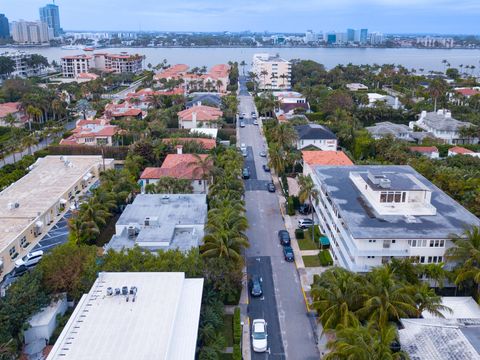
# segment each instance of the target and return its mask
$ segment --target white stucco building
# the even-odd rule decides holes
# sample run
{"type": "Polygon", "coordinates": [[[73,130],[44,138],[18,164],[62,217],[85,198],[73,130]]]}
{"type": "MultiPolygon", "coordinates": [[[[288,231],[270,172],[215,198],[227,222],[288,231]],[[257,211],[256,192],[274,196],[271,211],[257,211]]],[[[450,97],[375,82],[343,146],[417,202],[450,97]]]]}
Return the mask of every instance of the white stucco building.
{"type": "Polygon", "coordinates": [[[264,90],[285,90],[291,88],[291,63],[278,55],[273,55],[265,53],[255,54],[253,55],[252,72],[256,74],[259,85],[259,89],[264,90]]]}
{"type": "Polygon", "coordinates": [[[337,139],[335,135],[331,130],[324,126],[316,124],[307,124],[305,125],[300,125],[294,127],[297,134],[296,146],[298,150],[309,148],[327,151],[333,151],[337,150],[337,139]]]}

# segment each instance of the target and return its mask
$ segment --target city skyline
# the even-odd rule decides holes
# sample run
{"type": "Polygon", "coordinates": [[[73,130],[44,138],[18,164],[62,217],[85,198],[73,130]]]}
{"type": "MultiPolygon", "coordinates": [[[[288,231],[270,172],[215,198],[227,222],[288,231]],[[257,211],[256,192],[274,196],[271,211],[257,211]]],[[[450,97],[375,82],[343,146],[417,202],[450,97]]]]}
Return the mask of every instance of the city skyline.
{"type": "MultiPolygon", "coordinates": [[[[203,0],[201,8],[198,1],[192,0],[171,2],[167,4],[159,4],[151,0],[143,1],[141,9],[135,3],[119,0],[115,9],[106,1],[83,0],[73,3],[55,1],[60,8],[61,22],[65,30],[106,31],[213,31],[239,31],[302,32],[308,29],[324,32],[349,28],[365,28],[388,33],[478,34],[477,20],[480,13],[480,3],[470,0],[442,0],[438,1],[428,0],[366,0],[359,4],[351,0],[341,0],[319,4],[313,0],[307,0],[297,3],[268,0],[259,5],[252,0],[240,1],[235,0],[226,4],[213,0],[203,0]],[[462,20],[452,24],[451,18],[461,18],[462,20]]],[[[33,21],[39,19],[38,8],[48,5],[48,1],[38,0],[19,0],[14,3],[2,4],[1,12],[11,21],[22,19],[33,21]]]]}

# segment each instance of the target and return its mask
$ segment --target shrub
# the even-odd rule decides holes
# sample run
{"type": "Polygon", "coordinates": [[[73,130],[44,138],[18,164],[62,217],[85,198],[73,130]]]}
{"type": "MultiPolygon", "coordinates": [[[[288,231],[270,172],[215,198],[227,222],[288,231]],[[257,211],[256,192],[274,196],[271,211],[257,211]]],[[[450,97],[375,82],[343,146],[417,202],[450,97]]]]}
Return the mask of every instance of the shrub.
{"type": "Polygon", "coordinates": [[[304,236],[304,231],[301,229],[295,229],[295,237],[297,240],[304,239],[305,235],[304,236]]]}
{"type": "Polygon", "coordinates": [[[287,200],[287,214],[290,216],[294,216],[295,214],[295,210],[293,197],[291,196],[289,196],[287,200]]]}
{"type": "Polygon", "coordinates": [[[300,205],[300,201],[298,196],[292,196],[293,200],[294,208],[297,209],[298,209],[300,205]]]}
{"type": "Polygon", "coordinates": [[[241,339],[242,335],[242,329],[240,315],[240,308],[236,307],[234,311],[234,315],[233,322],[234,320],[233,328],[233,332],[234,344],[240,344],[241,339]]]}
{"type": "Polygon", "coordinates": [[[235,135],[231,135],[229,139],[230,143],[230,145],[235,145],[237,141],[236,137],[235,135]]]}
{"type": "Polygon", "coordinates": [[[333,260],[328,250],[321,250],[318,255],[319,257],[320,262],[322,266],[329,266],[333,265],[333,260]]]}
{"type": "Polygon", "coordinates": [[[242,360],[242,356],[241,349],[239,344],[234,344],[233,349],[233,357],[232,355],[233,360],[242,360]]]}
{"type": "Polygon", "coordinates": [[[280,180],[281,180],[280,183],[281,183],[284,195],[288,197],[289,195],[288,183],[287,178],[285,174],[282,174],[280,180]]]}

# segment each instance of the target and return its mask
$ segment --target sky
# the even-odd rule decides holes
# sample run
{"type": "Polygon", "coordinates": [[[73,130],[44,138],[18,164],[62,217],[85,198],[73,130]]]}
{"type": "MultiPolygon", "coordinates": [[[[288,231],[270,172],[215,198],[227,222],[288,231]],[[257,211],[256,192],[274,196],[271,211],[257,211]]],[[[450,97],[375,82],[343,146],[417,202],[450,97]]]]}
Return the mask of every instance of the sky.
{"type": "MultiPolygon", "coordinates": [[[[240,31],[303,32],[308,29],[316,31],[343,31],[347,28],[367,28],[371,31],[378,31],[386,33],[480,34],[480,0],[238,0],[87,0],[56,0],[56,4],[60,7],[61,24],[64,30],[186,31],[240,31]]],[[[20,19],[34,20],[39,18],[38,8],[46,4],[46,0],[0,0],[0,13],[4,13],[11,21],[20,19]]]]}

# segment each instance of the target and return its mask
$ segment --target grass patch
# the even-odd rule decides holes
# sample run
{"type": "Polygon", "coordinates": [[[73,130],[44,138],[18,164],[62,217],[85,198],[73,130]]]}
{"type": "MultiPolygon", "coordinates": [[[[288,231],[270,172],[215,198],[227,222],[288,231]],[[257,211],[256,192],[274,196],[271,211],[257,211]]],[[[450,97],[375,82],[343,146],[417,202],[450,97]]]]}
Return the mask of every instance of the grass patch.
{"type": "Polygon", "coordinates": [[[321,265],[318,255],[309,255],[307,256],[302,256],[304,263],[305,267],[320,267],[321,265]]]}
{"type": "Polygon", "coordinates": [[[232,360],[233,358],[233,354],[231,353],[221,353],[220,355],[220,359],[223,360],[232,360]]]}
{"type": "Polygon", "coordinates": [[[333,265],[333,260],[328,250],[322,250],[319,254],[318,256],[321,264],[323,266],[329,266],[333,265]]]}
{"type": "Polygon", "coordinates": [[[226,341],[227,347],[232,347],[234,339],[233,338],[233,315],[231,314],[224,314],[223,320],[224,324],[224,336],[226,341]]]}
{"type": "Polygon", "coordinates": [[[310,238],[310,237],[306,238],[297,240],[300,250],[317,250],[318,248],[318,247],[310,238]]]}

